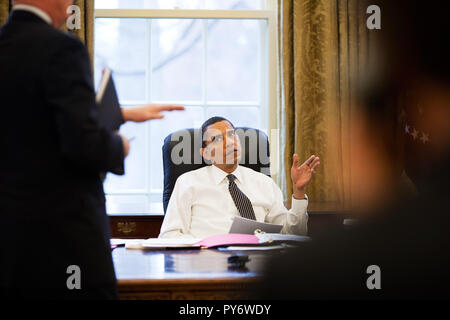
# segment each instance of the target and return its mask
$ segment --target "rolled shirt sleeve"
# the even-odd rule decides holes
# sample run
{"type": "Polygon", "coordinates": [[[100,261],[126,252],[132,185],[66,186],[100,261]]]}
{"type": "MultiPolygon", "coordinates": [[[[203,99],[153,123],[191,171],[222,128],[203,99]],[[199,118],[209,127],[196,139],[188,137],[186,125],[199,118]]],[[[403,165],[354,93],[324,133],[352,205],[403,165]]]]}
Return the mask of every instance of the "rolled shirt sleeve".
{"type": "Polygon", "coordinates": [[[304,199],[299,200],[292,197],[292,208],[289,210],[284,206],[282,193],[278,186],[273,182],[272,188],[274,197],[273,201],[273,205],[269,213],[266,217],[266,222],[275,224],[284,225],[280,233],[286,234],[307,235],[307,229],[308,215],[307,213],[308,201],[306,194],[304,199]]]}
{"type": "Polygon", "coordinates": [[[307,231],[308,213],[307,214],[308,200],[306,193],[304,199],[299,200],[292,197],[292,208],[287,212],[287,216],[286,221],[282,230],[282,233],[290,234],[307,235],[307,231]]]}

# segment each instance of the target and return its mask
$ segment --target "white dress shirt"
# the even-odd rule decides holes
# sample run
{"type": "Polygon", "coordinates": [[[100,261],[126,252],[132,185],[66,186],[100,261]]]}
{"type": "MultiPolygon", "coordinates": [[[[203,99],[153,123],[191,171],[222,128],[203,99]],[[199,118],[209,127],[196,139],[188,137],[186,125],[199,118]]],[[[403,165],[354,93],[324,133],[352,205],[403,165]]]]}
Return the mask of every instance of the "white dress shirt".
{"type": "Polygon", "coordinates": [[[27,11],[32,13],[36,15],[49,24],[52,25],[52,20],[50,16],[47,13],[40,9],[34,6],[28,5],[24,5],[20,4],[22,5],[14,5],[12,9],[13,11],[18,10],[27,11]]]}
{"type": "MultiPolygon", "coordinates": [[[[240,215],[228,190],[229,180],[225,177],[229,174],[212,165],[182,174],[177,180],[170,199],[159,237],[164,238],[184,237],[189,238],[204,238],[212,235],[228,233],[234,218],[240,215]]],[[[283,225],[282,233],[306,235],[307,231],[307,208],[308,202],[307,198],[300,200],[292,198],[292,207],[289,211],[284,207],[282,192],[270,177],[243,166],[238,166],[233,173],[236,177],[235,181],[238,187],[249,199],[253,206],[257,221],[283,225]]]]}

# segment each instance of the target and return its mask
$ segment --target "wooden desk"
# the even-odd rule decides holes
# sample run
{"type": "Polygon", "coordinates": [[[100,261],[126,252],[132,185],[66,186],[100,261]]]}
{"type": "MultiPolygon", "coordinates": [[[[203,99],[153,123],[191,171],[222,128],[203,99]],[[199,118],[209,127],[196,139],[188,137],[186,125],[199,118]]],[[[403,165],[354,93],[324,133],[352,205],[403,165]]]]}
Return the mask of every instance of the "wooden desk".
{"type": "MultiPolygon", "coordinates": [[[[113,238],[153,238],[158,237],[164,216],[152,215],[148,216],[142,215],[109,215],[111,233],[113,238]]],[[[308,235],[313,238],[321,234],[331,232],[339,228],[343,228],[343,221],[346,215],[335,211],[308,211],[309,216],[308,223],[308,235]]]]}
{"type": "Polygon", "coordinates": [[[250,256],[251,261],[246,264],[246,269],[242,270],[230,269],[226,258],[238,252],[223,252],[215,249],[201,250],[176,250],[154,251],[130,250],[121,247],[113,250],[112,254],[118,281],[120,299],[244,299],[248,299],[252,290],[260,281],[264,263],[274,252],[250,251],[241,252],[250,256]]]}

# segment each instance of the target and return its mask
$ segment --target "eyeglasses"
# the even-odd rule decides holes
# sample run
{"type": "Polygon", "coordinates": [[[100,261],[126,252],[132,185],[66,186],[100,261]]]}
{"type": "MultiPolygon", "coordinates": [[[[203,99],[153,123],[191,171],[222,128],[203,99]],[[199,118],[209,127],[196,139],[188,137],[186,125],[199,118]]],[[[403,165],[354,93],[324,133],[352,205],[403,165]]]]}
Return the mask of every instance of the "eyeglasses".
{"type": "MultiPolygon", "coordinates": [[[[209,141],[211,143],[209,144],[213,144],[222,143],[224,140],[224,138],[222,134],[217,134],[219,135],[212,136],[209,141]]],[[[226,134],[227,138],[232,139],[233,139],[236,137],[236,133],[235,130],[227,130],[226,134]]]]}

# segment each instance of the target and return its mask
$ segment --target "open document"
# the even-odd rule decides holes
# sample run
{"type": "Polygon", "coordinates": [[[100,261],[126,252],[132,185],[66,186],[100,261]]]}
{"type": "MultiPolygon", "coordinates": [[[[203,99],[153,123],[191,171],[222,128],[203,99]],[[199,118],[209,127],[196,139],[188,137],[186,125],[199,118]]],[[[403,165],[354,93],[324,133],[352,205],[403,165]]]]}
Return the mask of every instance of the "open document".
{"type": "Polygon", "coordinates": [[[212,248],[234,246],[241,246],[260,247],[266,245],[272,246],[282,244],[282,243],[293,244],[301,242],[309,241],[310,237],[291,235],[284,235],[277,233],[262,233],[254,235],[246,234],[238,234],[230,233],[228,234],[223,234],[210,236],[203,239],[185,238],[157,238],[129,240],[113,239],[111,241],[111,245],[125,245],[127,249],[146,249],[150,250],[175,249],[189,249],[212,248]]]}
{"type": "Polygon", "coordinates": [[[154,248],[191,248],[200,247],[199,242],[203,239],[189,238],[150,238],[142,241],[142,246],[149,249],[154,248]]]}

